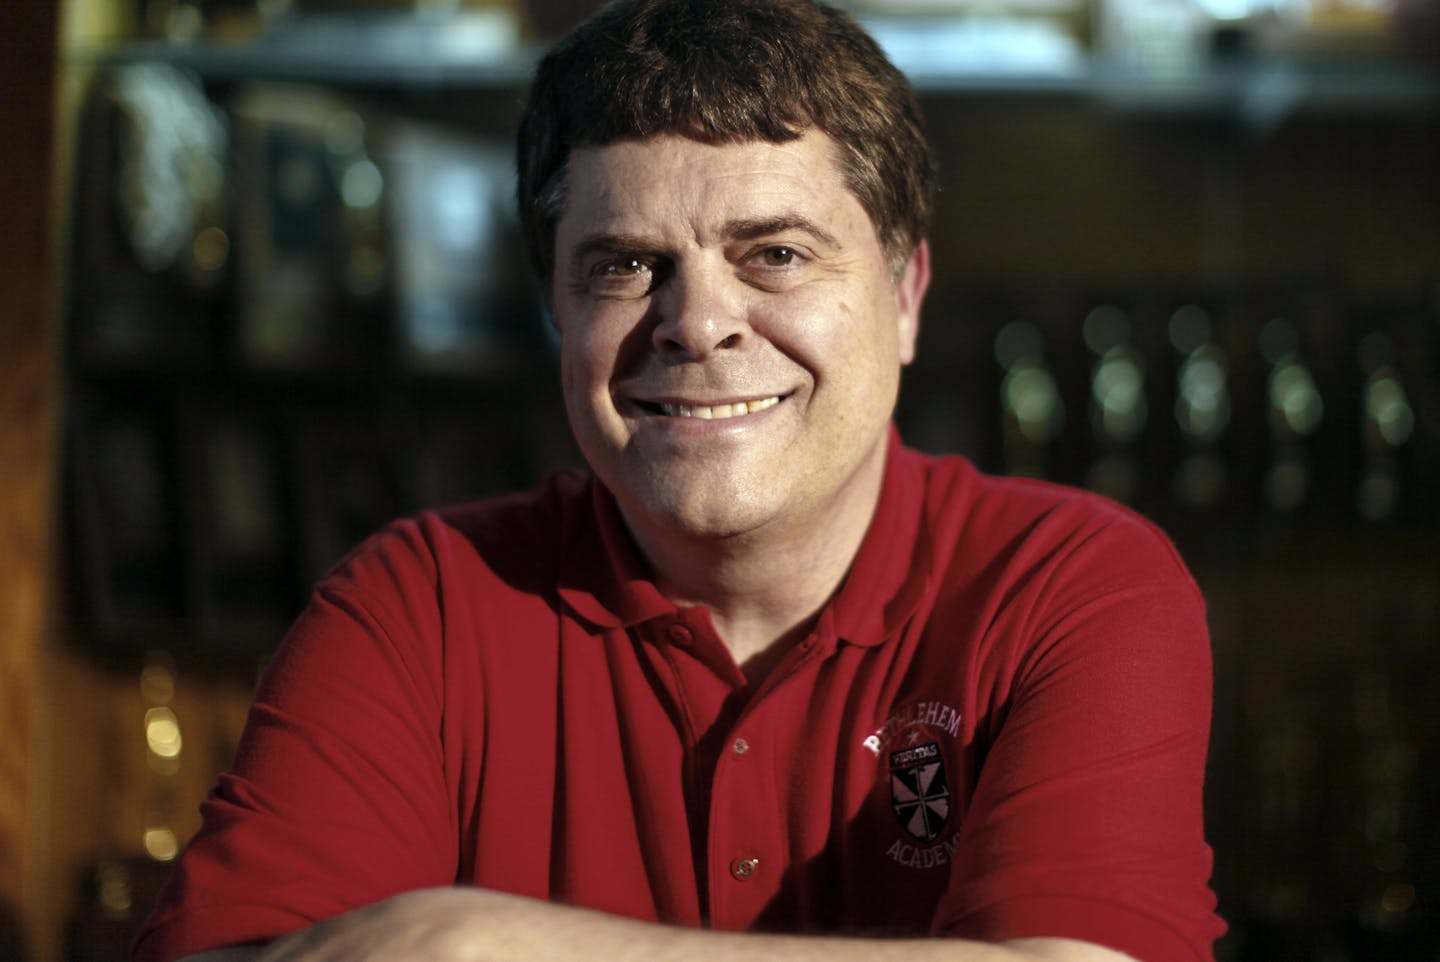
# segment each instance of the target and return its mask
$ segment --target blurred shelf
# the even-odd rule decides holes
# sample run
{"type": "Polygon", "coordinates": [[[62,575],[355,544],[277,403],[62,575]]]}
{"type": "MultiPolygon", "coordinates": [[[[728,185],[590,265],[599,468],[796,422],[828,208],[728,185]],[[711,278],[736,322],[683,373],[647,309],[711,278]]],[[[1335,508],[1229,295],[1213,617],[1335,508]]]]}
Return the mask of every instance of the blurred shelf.
{"type": "Polygon", "coordinates": [[[1370,117],[1379,115],[1427,117],[1440,114],[1440,77],[1402,62],[1378,58],[1374,60],[1318,62],[1272,59],[1212,67],[1202,75],[1183,78],[1138,78],[1119,69],[1099,67],[1088,76],[1096,99],[1117,110],[1174,114],[1230,115],[1252,126],[1269,126],[1291,115],[1370,117]]]}
{"type": "Polygon", "coordinates": [[[286,19],[246,41],[228,43],[139,41],[117,45],[85,59],[98,66],[157,61],[194,72],[207,82],[224,83],[251,80],[357,87],[436,89],[520,89],[528,81],[540,49],[517,43],[515,28],[505,17],[484,14],[424,15],[368,13],[294,16],[286,19]]]}
{"type": "MultiPolygon", "coordinates": [[[[1116,112],[1181,117],[1220,117],[1263,126],[1296,114],[1347,117],[1440,115],[1440,74],[1385,56],[1310,58],[1251,55],[1181,75],[1148,75],[1092,58],[1076,46],[1037,34],[1018,44],[957,26],[954,22],[875,18],[864,21],[924,97],[1070,98],[1116,112]]],[[[220,84],[251,80],[421,92],[522,90],[543,48],[520,42],[515,26],[502,16],[474,14],[423,15],[369,14],[293,16],[243,42],[174,44],[150,41],[121,44],[79,59],[100,66],[159,60],[196,73],[208,82],[220,84]]]]}

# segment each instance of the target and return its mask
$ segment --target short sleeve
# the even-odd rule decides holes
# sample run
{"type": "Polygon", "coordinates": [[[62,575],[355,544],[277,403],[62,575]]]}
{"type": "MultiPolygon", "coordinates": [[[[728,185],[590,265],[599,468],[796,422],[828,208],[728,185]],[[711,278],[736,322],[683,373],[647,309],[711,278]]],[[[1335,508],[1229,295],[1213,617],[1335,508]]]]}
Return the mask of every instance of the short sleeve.
{"type": "Polygon", "coordinates": [[[454,811],[445,786],[440,733],[442,705],[434,579],[412,530],[382,534],[321,585],[268,668],[251,709],[234,764],[202,806],[203,826],[179,859],[170,882],[134,946],[136,962],[159,962],[218,946],[264,941],[405,890],[454,882],[458,848],[454,811]]]}
{"type": "Polygon", "coordinates": [[[992,940],[1049,935],[1086,940],[1125,952],[1142,962],[1193,962],[1211,959],[1214,940],[1223,930],[1208,883],[1212,858],[1203,833],[1202,792],[1213,687],[1204,604],[1193,581],[1164,537],[1139,519],[1118,511],[1107,523],[1070,532],[1029,561],[991,631],[1001,636],[986,668],[996,685],[987,750],[958,843],[954,875],[934,921],[938,933],[992,940]]]}

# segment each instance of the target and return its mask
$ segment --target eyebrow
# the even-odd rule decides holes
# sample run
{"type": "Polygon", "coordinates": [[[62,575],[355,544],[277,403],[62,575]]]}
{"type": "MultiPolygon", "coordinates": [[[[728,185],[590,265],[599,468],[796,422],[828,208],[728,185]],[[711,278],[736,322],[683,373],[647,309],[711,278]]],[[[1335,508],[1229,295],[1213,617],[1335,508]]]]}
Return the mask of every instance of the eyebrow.
{"type": "MultiPolygon", "coordinates": [[[[720,236],[727,240],[750,240],[791,231],[798,231],[809,235],[825,245],[834,248],[843,246],[836,237],[809,218],[796,213],[782,213],[772,216],[731,219],[722,226],[720,236]]],[[[571,262],[576,263],[596,253],[622,253],[645,255],[656,255],[664,253],[664,246],[652,238],[632,233],[601,231],[586,237],[574,246],[570,255],[571,262]]]]}
{"type": "Polygon", "coordinates": [[[842,246],[834,236],[812,220],[799,214],[784,213],[773,216],[730,220],[723,226],[722,235],[730,239],[753,239],[793,231],[806,233],[827,246],[838,248],[842,246]]]}
{"type": "Polygon", "coordinates": [[[586,237],[574,246],[570,256],[572,261],[578,261],[596,253],[620,253],[651,254],[660,252],[661,248],[654,240],[638,235],[619,232],[599,232],[586,237]]]}

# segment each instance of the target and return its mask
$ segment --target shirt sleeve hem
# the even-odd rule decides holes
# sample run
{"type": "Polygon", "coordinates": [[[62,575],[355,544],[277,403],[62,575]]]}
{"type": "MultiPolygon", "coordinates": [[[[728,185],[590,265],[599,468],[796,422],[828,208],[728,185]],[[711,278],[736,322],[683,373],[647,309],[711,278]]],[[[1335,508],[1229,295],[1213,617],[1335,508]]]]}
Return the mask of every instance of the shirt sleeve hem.
{"type": "Polygon", "coordinates": [[[1088,942],[1125,953],[1139,962],[1213,962],[1213,942],[1224,926],[1213,914],[1209,926],[1195,926],[1196,931],[1186,932],[1134,909],[1103,900],[1069,895],[1043,895],[1012,899],[990,905],[971,915],[938,924],[936,934],[996,941],[1043,937],[1067,938],[1088,942]],[[1214,929],[1200,935],[1199,928],[1214,929]]]}

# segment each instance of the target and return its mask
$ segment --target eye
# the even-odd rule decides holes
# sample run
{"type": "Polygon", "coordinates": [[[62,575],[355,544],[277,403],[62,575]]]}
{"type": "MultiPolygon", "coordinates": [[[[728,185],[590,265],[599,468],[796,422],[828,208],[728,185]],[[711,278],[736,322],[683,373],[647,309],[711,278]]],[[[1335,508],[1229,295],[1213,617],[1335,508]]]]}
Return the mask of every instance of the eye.
{"type": "Polygon", "coordinates": [[[777,246],[763,249],[760,253],[760,259],[762,264],[767,267],[786,267],[791,265],[797,257],[795,251],[787,247],[777,246]]]}
{"type": "Polygon", "coordinates": [[[646,270],[648,266],[641,258],[631,255],[622,255],[598,265],[596,272],[597,276],[604,277],[629,277],[637,275],[646,270]]]}
{"type": "Polygon", "coordinates": [[[624,299],[647,295],[661,279],[664,261],[643,253],[607,253],[601,258],[591,263],[581,276],[577,288],[592,296],[607,299],[624,299]]]}

